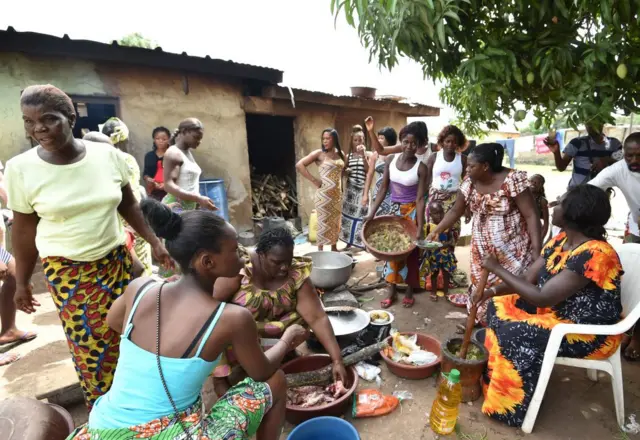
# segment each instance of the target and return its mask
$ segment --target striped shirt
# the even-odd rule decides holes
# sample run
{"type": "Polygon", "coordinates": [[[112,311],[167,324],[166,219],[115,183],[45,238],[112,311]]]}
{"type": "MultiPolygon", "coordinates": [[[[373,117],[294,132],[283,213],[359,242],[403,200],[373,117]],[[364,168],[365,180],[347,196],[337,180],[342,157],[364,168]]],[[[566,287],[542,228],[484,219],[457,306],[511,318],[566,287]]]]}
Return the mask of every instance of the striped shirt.
{"type": "Polygon", "coordinates": [[[613,157],[617,160],[622,158],[620,155],[622,148],[621,142],[615,138],[605,138],[604,144],[597,144],[589,135],[572,139],[568,145],[564,148],[564,153],[573,158],[573,172],[568,187],[570,189],[583,183],[591,178],[591,170],[592,164],[596,159],[613,157]]]}
{"type": "Polygon", "coordinates": [[[353,184],[357,186],[364,186],[366,178],[366,174],[364,164],[365,159],[359,156],[349,152],[348,159],[348,167],[350,171],[348,178],[349,183],[353,184]]]}

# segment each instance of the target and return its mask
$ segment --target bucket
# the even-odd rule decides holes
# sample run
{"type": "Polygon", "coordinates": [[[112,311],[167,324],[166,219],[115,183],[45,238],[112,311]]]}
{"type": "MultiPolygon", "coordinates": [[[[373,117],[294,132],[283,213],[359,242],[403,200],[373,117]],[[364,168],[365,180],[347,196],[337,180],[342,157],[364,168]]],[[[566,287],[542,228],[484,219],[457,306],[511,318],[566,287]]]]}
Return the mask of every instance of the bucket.
{"type": "Polygon", "coordinates": [[[324,440],[328,438],[334,440],[359,440],[360,438],[355,428],[349,423],[342,419],[334,417],[319,417],[306,421],[299,425],[291,432],[287,438],[289,440],[324,440]]]}
{"type": "Polygon", "coordinates": [[[200,180],[199,186],[200,194],[208,197],[212,200],[218,209],[215,213],[229,222],[228,201],[226,191],[224,184],[224,180],[220,179],[208,179],[206,180],[200,180]]]}

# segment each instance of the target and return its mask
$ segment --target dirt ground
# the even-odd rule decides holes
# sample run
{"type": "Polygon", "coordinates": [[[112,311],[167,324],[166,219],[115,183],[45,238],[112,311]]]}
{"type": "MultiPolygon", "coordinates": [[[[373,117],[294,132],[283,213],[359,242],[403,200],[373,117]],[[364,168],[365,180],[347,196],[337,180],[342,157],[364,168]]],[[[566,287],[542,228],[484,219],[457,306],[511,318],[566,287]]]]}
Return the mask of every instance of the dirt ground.
{"type": "MultiPolygon", "coordinates": [[[[18,362],[0,369],[0,400],[18,395],[34,397],[60,390],[58,398],[71,400],[63,404],[71,413],[77,425],[87,422],[87,413],[83,404],[72,400],[78,396],[78,385],[57,313],[50,297],[46,292],[35,295],[42,305],[34,315],[17,314],[20,328],[38,331],[39,335],[36,340],[12,349],[24,356],[18,362]]],[[[640,438],[640,434],[627,436],[620,432],[616,424],[610,379],[605,374],[597,384],[589,381],[584,370],[556,366],[553,373],[533,433],[527,437],[533,440],[588,439],[613,439],[640,438]]],[[[429,411],[436,392],[434,377],[414,382],[397,378],[382,363],[382,391],[389,394],[395,391],[407,390],[413,393],[413,400],[406,401],[392,414],[378,418],[352,421],[363,440],[403,438],[401,439],[430,439],[435,437],[427,425],[429,411]]],[[[455,326],[465,320],[444,318],[449,312],[461,311],[444,301],[432,303],[426,293],[416,295],[416,305],[411,309],[404,309],[399,303],[390,309],[395,316],[395,326],[401,331],[414,331],[423,332],[443,340],[455,334],[455,326]]],[[[510,428],[489,419],[480,413],[482,398],[471,405],[462,405],[459,420],[459,431],[455,437],[461,440],[503,440],[526,436],[519,430],[510,428]]],[[[626,415],[640,414],[640,363],[632,364],[623,362],[626,415]]],[[[547,180],[547,197],[552,201],[563,192],[570,174],[552,171],[551,167],[535,166],[523,166],[527,172],[543,174],[547,180]]],[[[353,274],[354,280],[369,272],[371,280],[375,279],[375,262],[366,252],[356,255],[357,264],[353,274]]],[[[627,210],[623,197],[619,195],[612,200],[613,212],[611,226],[619,230],[626,219],[627,210]]],[[[377,309],[385,293],[381,290],[367,293],[362,297],[372,299],[364,303],[363,308],[367,310],[377,309]]],[[[469,247],[456,248],[460,269],[468,271],[469,247]]],[[[298,255],[313,250],[309,243],[295,247],[298,255]]],[[[216,399],[208,383],[204,390],[205,400],[216,399]]],[[[376,384],[360,381],[360,388],[372,388],[376,384]]],[[[284,440],[293,427],[287,424],[282,439],[284,440]]],[[[469,231],[468,224],[463,230],[469,231]]],[[[1,432],[0,438],[6,438],[1,432]]]]}
{"type": "MultiPolygon", "coordinates": [[[[589,382],[583,370],[557,367],[554,371],[531,439],[624,439],[616,425],[610,379],[604,376],[598,383],[589,382]]],[[[35,328],[40,332],[37,340],[16,348],[24,357],[14,364],[0,369],[0,399],[19,395],[35,397],[38,393],[74,382],[75,375],[53,304],[48,294],[39,294],[38,299],[43,305],[34,316],[18,315],[22,328],[35,328]]],[[[396,391],[407,390],[413,393],[413,400],[406,401],[392,414],[378,418],[352,421],[363,440],[403,438],[401,439],[432,439],[434,435],[427,425],[428,414],[436,392],[434,377],[414,382],[398,378],[387,371],[386,366],[382,365],[382,391],[390,394],[396,391]]],[[[405,309],[399,304],[391,307],[398,330],[424,332],[442,340],[454,335],[456,325],[465,320],[444,318],[448,313],[460,310],[441,300],[437,303],[431,302],[427,294],[416,294],[416,305],[411,309],[405,309]]],[[[525,436],[522,432],[490,420],[480,413],[481,399],[470,405],[462,405],[457,439],[472,440],[490,439],[499,440],[525,436]]],[[[624,363],[626,415],[640,414],[640,364],[624,363]]],[[[367,253],[356,255],[357,264],[352,278],[356,279],[367,273],[374,279],[376,263],[367,253]]],[[[87,414],[83,404],[74,403],[65,405],[72,414],[77,424],[85,423],[87,414]]],[[[365,294],[363,298],[373,298],[362,305],[368,311],[378,307],[385,293],[381,290],[365,294]]],[[[461,268],[468,269],[469,247],[457,249],[461,268]]],[[[204,393],[207,400],[215,398],[208,384],[204,393]]],[[[297,253],[304,253],[310,250],[309,244],[297,247],[297,253]]],[[[372,388],[376,384],[360,381],[360,388],[372,388]]],[[[293,427],[287,424],[282,440],[293,427]]]]}

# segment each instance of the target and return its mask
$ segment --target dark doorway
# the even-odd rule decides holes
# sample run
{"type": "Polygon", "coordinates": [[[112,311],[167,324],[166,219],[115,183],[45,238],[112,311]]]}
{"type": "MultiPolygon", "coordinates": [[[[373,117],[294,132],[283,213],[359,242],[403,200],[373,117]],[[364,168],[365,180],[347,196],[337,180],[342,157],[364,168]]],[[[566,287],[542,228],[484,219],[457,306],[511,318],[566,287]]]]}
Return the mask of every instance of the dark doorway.
{"type": "Polygon", "coordinates": [[[74,137],[81,138],[88,132],[93,131],[99,131],[99,126],[105,123],[109,118],[118,116],[118,102],[117,98],[107,98],[72,96],[73,103],[78,118],[73,130],[74,137]]]}
{"type": "Polygon", "coordinates": [[[249,158],[251,170],[252,190],[254,197],[253,209],[255,217],[266,217],[275,215],[287,218],[297,217],[297,199],[296,184],[294,136],[293,122],[295,118],[276,116],[247,114],[246,118],[249,158]]]}

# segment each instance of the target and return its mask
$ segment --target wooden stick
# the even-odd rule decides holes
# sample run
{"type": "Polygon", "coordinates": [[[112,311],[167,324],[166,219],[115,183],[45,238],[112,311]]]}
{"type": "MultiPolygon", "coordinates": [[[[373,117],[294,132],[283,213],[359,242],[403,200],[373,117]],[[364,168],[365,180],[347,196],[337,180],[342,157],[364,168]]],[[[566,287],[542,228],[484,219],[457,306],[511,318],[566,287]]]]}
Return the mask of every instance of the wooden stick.
{"type": "MultiPolygon", "coordinates": [[[[466,359],[468,348],[475,323],[476,314],[477,314],[478,303],[474,302],[471,308],[467,321],[466,331],[465,331],[459,355],[458,357],[462,359],[466,359]]],[[[481,274],[480,279],[476,287],[476,294],[481,294],[484,292],[486,285],[488,279],[489,273],[485,268],[481,274]]],[[[473,298],[470,299],[473,301],[473,298]]]]}
{"type": "MultiPolygon", "coordinates": [[[[323,385],[331,383],[332,379],[332,365],[329,365],[319,370],[306,372],[289,374],[285,375],[288,388],[292,388],[309,385],[323,385]]],[[[388,346],[386,340],[367,347],[357,352],[343,358],[343,362],[346,367],[368,359],[388,346]]]]}

